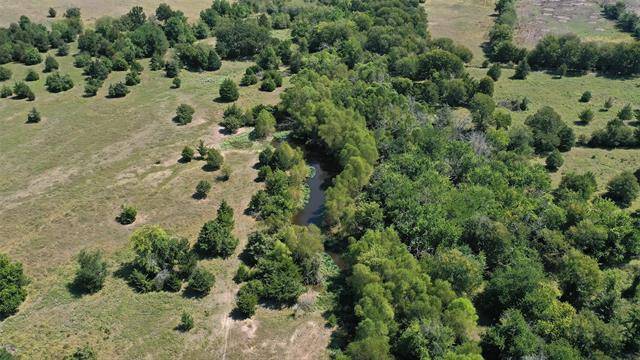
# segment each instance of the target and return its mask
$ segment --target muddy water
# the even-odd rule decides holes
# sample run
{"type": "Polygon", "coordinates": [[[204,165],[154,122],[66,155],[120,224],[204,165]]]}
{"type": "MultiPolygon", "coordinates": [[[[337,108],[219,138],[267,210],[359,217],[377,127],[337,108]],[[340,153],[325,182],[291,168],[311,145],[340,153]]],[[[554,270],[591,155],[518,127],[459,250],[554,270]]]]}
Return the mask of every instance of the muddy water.
{"type": "Polygon", "coordinates": [[[324,211],[325,191],[330,184],[331,177],[327,170],[323,168],[320,162],[316,160],[310,160],[309,164],[314,170],[313,176],[308,180],[308,184],[310,192],[308,201],[304,208],[299,213],[294,216],[293,222],[297,225],[301,225],[301,226],[313,224],[321,227],[323,220],[324,211]]]}

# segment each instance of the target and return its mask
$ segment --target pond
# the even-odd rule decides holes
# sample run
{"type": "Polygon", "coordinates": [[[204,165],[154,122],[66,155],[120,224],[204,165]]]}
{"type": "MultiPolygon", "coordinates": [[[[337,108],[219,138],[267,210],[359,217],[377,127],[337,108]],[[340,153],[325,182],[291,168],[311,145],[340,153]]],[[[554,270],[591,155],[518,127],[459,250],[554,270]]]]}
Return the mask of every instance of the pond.
{"type": "Polygon", "coordinates": [[[309,166],[313,167],[312,177],[308,181],[309,191],[309,198],[304,208],[294,216],[293,220],[294,224],[303,226],[313,224],[319,227],[322,226],[324,211],[325,191],[331,180],[331,175],[321,163],[321,162],[315,159],[311,159],[309,162],[309,166]]]}

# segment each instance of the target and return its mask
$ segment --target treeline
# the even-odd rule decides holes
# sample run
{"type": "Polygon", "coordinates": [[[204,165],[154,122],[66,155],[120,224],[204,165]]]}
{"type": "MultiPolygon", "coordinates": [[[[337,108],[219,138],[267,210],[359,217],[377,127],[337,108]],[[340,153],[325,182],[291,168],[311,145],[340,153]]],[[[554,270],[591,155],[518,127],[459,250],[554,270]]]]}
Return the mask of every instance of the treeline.
{"type": "Polygon", "coordinates": [[[618,1],[611,4],[603,4],[603,13],[608,19],[616,21],[619,28],[623,31],[630,33],[636,38],[640,38],[640,16],[631,10],[627,10],[627,4],[623,1],[618,1]]]}
{"type": "MultiPolygon", "coordinates": [[[[536,44],[535,48],[531,51],[518,47],[514,42],[514,35],[517,18],[515,8],[517,0],[499,0],[496,4],[495,10],[497,14],[496,21],[489,34],[489,40],[486,47],[487,55],[492,61],[502,63],[520,63],[525,61],[534,69],[559,71],[563,72],[567,70],[582,73],[590,71],[595,71],[614,76],[624,76],[640,74],[640,42],[609,43],[583,42],[574,34],[560,35],[548,34],[536,44]]],[[[619,16],[621,28],[637,28],[638,19],[637,15],[620,10],[620,5],[605,5],[605,13],[608,17],[619,16]]]]}

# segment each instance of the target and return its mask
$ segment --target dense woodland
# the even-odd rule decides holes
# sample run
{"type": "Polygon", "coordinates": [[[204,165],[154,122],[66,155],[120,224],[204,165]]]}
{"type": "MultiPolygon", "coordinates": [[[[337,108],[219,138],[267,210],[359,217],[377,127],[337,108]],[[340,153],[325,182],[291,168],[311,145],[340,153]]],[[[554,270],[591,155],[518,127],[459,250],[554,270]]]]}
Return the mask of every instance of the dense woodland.
{"type": "MultiPolygon", "coordinates": [[[[420,0],[326,0],[291,6],[282,1],[248,0],[232,4],[217,0],[192,23],[179,12],[161,4],[152,18],[136,7],[119,19],[102,18],[91,29],[83,28],[79,9],[71,9],[49,30],[24,18],[0,32],[0,62],[43,62],[41,52],[54,48],[63,51],[69,42],[78,40],[77,66],[85,68],[87,96],[95,95],[111,71],[130,71],[126,84],[111,84],[109,96],[124,96],[141,70],[137,58],[151,58],[153,70],[164,70],[167,77],[178,78],[180,71],[216,71],[224,59],[255,59],[240,85],[259,85],[267,92],[282,84],[282,76],[293,76],[278,105],[241,109],[232,105],[225,111],[223,124],[231,133],[244,125],[255,126],[255,138],[265,138],[278,129],[291,131],[289,138],[259,153],[260,178],[266,186],[254,195],[247,210],[260,221],[260,230],[250,235],[235,279],[242,285],[236,296],[237,314],[251,318],[259,305],[290,306],[308,287],[329,282],[334,301],[325,316],[335,330],[330,352],[335,359],[515,359],[519,358],[576,359],[634,358],[640,351],[640,214],[625,210],[640,192],[636,173],[624,172],[610,182],[605,195],[596,195],[596,180],[592,173],[566,173],[557,188],[552,188],[548,171],[561,165],[562,154],[577,144],[593,146],[637,146],[639,137],[621,121],[632,118],[631,107],[589,139],[580,139],[551,107],[542,107],[522,125],[512,125],[509,111],[498,107],[493,99],[493,81],[500,77],[500,65],[492,64],[486,77],[477,81],[465,72],[472,52],[448,39],[431,38],[420,0]],[[301,147],[324,154],[338,170],[327,193],[323,226],[293,226],[291,218],[304,204],[308,170],[301,147]],[[325,248],[341,254],[347,264],[338,277],[327,279],[325,248]],[[291,28],[291,42],[271,37],[270,29],[291,28]],[[451,107],[465,107],[472,113],[468,122],[453,116],[451,107]],[[214,47],[195,42],[212,35],[218,39],[214,47]],[[531,159],[547,156],[547,169],[531,159]]],[[[214,219],[204,224],[195,244],[152,225],[136,229],[129,241],[136,257],[127,266],[132,291],[181,291],[204,297],[215,283],[213,275],[198,267],[199,258],[231,256],[236,248],[233,211],[223,202],[214,219]]],[[[640,43],[608,45],[581,42],[576,36],[547,36],[530,52],[513,45],[514,0],[499,0],[487,50],[494,63],[515,63],[522,78],[533,68],[624,75],[640,73],[640,43]]],[[[2,255],[0,259],[0,315],[12,315],[26,296],[23,268],[2,255]]],[[[100,253],[80,253],[76,285],[86,292],[99,292],[107,272],[100,253]]],[[[64,91],[73,86],[49,63],[48,91],[64,91]]],[[[213,168],[224,166],[222,155],[201,145],[197,153],[213,168]]],[[[219,89],[222,102],[238,99],[233,81],[219,89]]],[[[194,109],[178,108],[175,122],[189,123],[194,109]]],[[[135,221],[135,209],[123,209],[122,224],[135,221]]],[[[186,161],[198,158],[190,147],[181,154],[186,161]]],[[[198,184],[197,195],[206,196],[208,184],[198,184]]],[[[194,326],[187,313],[183,318],[184,327],[194,326]]],[[[524,100],[514,110],[528,105],[524,100]]]]}

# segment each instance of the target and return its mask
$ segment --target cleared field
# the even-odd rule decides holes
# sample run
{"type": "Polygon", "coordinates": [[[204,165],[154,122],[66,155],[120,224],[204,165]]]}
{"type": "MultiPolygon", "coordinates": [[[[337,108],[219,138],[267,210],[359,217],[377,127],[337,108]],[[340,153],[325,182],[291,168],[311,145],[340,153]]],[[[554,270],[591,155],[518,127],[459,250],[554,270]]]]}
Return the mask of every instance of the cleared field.
{"type": "Polygon", "coordinates": [[[618,30],[614,22],[603,18],[599,1],[593,0],[578,0],[568,1],[546,0],[521,0],[517,2],[518,22],[517,37],[520,43],[530,47],[534,46],[543,36],[549,33],[561,34],[574,33],[586,41],[596,41],[617,42],[633,40],[631,36],[618,30]]]}
{"type": "MultiPolygon", "coordinates": [[[[81,70],[72,67],[72,56],[58,58],[61,73],[72,75],[76,87],[66,92],[53,95],[45,90],[41,64],[30,67],[41,73],[40,81],[28,83],[37,96],[35,102],[0,98],[0,181],[0,250],[22,262],[32,282],[28,289],[29,295],[18,314],[3,321],[0,330],[0,345],[13,344],[25,358],[61,358],[79,345],[90,344],[102,358],[283,358],[298,358],[323,353],[330,333],[316,312],[293,319],[291,310],[280,311],[260,309],[253,320],[237,321],[230,317],[237,285],[231,280],[238,265],[237,257],[203,261],[203,265],[215,274],[216,282],[211,294],[202,299],[191,299],[167,292],[136,294],[118,274],[121,264],[129,259],[128,235],[141,224],[159,224],[193,241],[203,223],[214,217],[218,204],[225,198],[236,211],[236,234],[242,240],[236,252],[241,251],[246,241],[246,234],[256,227],[254,220],[242,214],[252,195],[261,186],[255,180],[258,145],[246,150],[226,146],[223,155],[234,172],[227,182],[216,181],[218,173],[202,171],[203,162],[178,163],[181,149],[202,139],[209,145],[218,145],[228,137],[220,133],[218,123],[227,104],[215,103],[219,85],[226,76],[238,81],[251,62],[225,62],[217,72],[195,73],[181,71],[181,89],[171,89],[171,81],[161,72],[150,72],[146,61],[141,84],[131,88],[131,93],[122,99],[106,99],[108,84],[123,79],[125,72],[111,74],[96,97],[84,98],[81,70]],[[105,250],[110,267],[105,287],[95,295],[76,297],[66,288],[73,278],[76,253],[85,248],[105,250]],[[139,208],[139,219],[131,226],[120,226],[114,219],[125,202],[139,208]],[[172,120],[177,106],[182,103],[191,104],[196,110],[193,123],[179,127],[172,120]],[[183,310],[192,312],[196,327],[185,335],[174,329],[183,310]],[[204,178],[214,184],[207,200],[195,200],[191,197],[198,181],[204,178]],[[39,124],[25,124],[27,112],[35,106],[44,118],[39,124]]],[[[260,92],[255,86],[240,89],[239,105],[244,108],[263,103],[276,104],[281,88],[273,93],[260,92]]],[[[24,78],[29,67],[19,64],[8,64],[14,73],[11,81],[24,78]]]]}
{"type": "Polygon", "coordinates": [[[481,64],[485,57],[482,48],[482,44],[486,41],[488,32],[493,24],[493,18],[491,17],[494,7],[494,0],[426,0],[425,7],[429,21],[429,30],[434,38],[441,37],[448,37],[461,44],[469,48],[474,53],[474,58],[471,64],[481,64]]]}
{"type": "Polygon", "coordinates": [[[52,20],[46,17],[49,7],[53,7],[58,13],[58,18],[62,17],[66,9],[72,7],[79,7],[82,13],[83,21],[91,23],[101,16],[120,16],[129,11],[132,6],[142,6],[148,16],[152,15],[159,4],[166,3],[176,10],[180,10],[184,12],[187,17],[192,20],[197,19],[200,11],[210,6],[212,2],[211,0],[138,0],[134,1],[130,0],[101,0],[97,1],[93,0],[36,0],[19,2],[8,0],[0,0],[0,26],[6,26],[13,22],[17,22],[20,15],[27,15],[35,22],[48,22],[52,20]]]}

